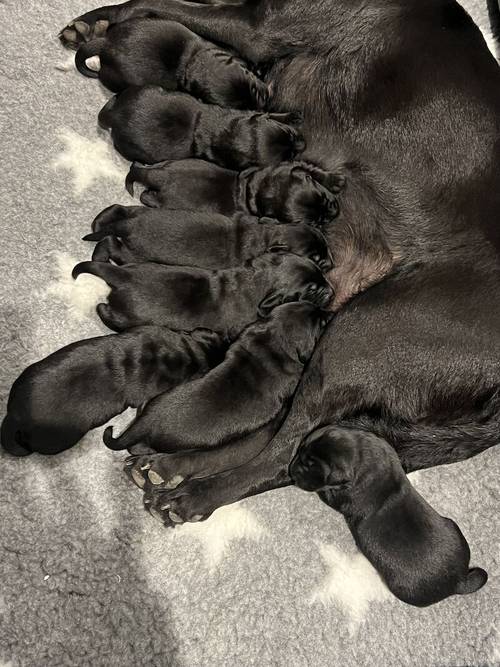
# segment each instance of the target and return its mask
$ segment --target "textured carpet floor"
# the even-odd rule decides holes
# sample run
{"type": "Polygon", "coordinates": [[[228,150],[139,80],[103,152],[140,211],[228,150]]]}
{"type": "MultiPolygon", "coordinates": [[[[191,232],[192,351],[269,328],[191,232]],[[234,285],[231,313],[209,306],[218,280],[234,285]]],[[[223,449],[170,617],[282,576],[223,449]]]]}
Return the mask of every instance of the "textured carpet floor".
{"type": "MultiPolygon", "coordinates": [[[[472,597],[454,598],[425,610],[412,609],[391,597],[363,558],[356,554],[343,521],[312,496],[291,488],[271,493],[217,512],[208,523],[167,531],[142,511],[140,494],[121,474],[121,457],[105,450],[97,431],[90,434],[77,448],[56,458],[0,459],[0,665],[31,667],[85,666],[260,667],[361,667],[365,666],[472,667],[500,665],[499,451],[494,449],[468,462],[420,473],[413,477],[417,487],[438,510],[456,520],[471,543],[474,562],[489,570],[488,586],[472,597]]],[[[91,309],[103,284],[89,277],[73,283],[68,272],[76,260],[87,258],[91,247],[80,240],[97,211],[114,202],[130,202],[122,186],[126,167],[96,130],[96,114],[108,95],[94,82],[77,75],[55,37],[59,26],[94,4],[86,0],[0,0],[1,49],[0,58],[1,184],[0,308],[1,394],[3,408],[11,383],[23,367],[71,341],[105,332],[91,309]]],[[[477,19],[484,20],[482,4],[478,4],[477,19]]]]}

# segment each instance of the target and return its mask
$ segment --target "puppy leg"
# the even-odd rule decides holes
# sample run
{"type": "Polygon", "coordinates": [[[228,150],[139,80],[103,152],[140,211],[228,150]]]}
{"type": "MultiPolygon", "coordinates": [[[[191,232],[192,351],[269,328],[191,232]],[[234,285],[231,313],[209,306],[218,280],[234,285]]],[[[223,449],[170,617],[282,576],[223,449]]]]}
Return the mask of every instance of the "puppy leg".
{"type": "Polygon", "coordinates": [[[75,50],[82,44],[104,34],[110,24],[118,23],[131,18],[146,17],[156,17],[178,22],[209,41],[225,44],[233,48],[245,58],[256,63],[268,60],[280,54],[282,49],[276,40],[266,39],[266,32],[262,29],[264,21],[270,20],[268,14],[261,11],[261,1],[250,2],[239,6],[219,4],[215,5],[203,5],[199,3],[174,0],[131,0],[123,4],[102,7],[82,15],[73,21],[61,31],[60,38],[64,45],[75,50]]]}
{"type": "Polygon", "coordinates": [[[105,236],[95,247],[92,256],[92,261],[105,262],[113,261],[116,265],[122,265],[135,262],[133,254],[129,252],[126,246],[118,239],[112,236],[105,236]]]}
{"type": "Polygon", "coordinates": [[[109,303],[99,303],[96,308],[97,313],[101,320],[111,331],[121,332],[131,327],[127,317],[115,311],[109,303]]]}
{"type": "MultiPolygon", "coordinates": [[[[93,232],[99,232],[107,229],[108,225],[114,225],[119,222],[127,220],[136,216],[143,208],[139,206],[125,206],[116,204],[108,207],[98,214],[92,223],[91,227],[93,232]]],[[[114,226],[112,233],[118,235],[114,226]]],[[[87,239],[90,240],[99,240],[97,239],[87,239]]]]}
{"type": "MultiPolygon", "coordinates": [[[[274,458],[273,452],[265,449],[257,458],[236,468],[199,479],[195,478],[180,482],[177,486],[169,489],[162,485],[153,486],[149,479],[145,480],[143,476],[148,470],[133,469],[136,473],[127,472],[134,482],[144,490],[144,504],[147,510],[166,526],[171,527],[188,521],[195,522],[206,519],[217,509],[252,495],[289,485],[290,481],[285,466],[274,458]]],[[[173,485],[178,480],[172,480],[173,485]]]]}

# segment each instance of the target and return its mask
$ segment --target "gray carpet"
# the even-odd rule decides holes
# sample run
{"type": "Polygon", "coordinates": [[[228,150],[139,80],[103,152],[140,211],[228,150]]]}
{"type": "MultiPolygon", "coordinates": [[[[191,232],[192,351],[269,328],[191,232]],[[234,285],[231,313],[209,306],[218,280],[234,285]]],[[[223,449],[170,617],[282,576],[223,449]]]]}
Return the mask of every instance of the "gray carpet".
{"type": "MultiPolygon", "coordinates": [[[[121,475],[121,457],[103,449],[100,431],[89,434],[77,448],[53,459],[36,456],[24,461],[1,457],[0,512],[0,665],[31,667],[85,666],[280,667],[365,666],[472,667],[500,665],[499,457],[496,449],[465,463],[416,474],[417,487],[440,512],[456,519],[470,542],[474,562],[490,573],[489,584],[474,596],[455,598],[421,611],[392,599],[364,559],[356,553],[344,523],[312,495],[286,488],[219,511],[206,523],[167,531],[142,511],[141,494],[121,475]]],[[[0,186],[1,219],[1,397],[5,402],[11,383],[23,367],[69,342],[105,332],[91,309],[104,285],[89,276],[72,283],[69,273],[74,261],[88,257],[91,247],[80,240],[97,211],[114,202],[131,202],[122,187],[125,167],[96,129],[96,115],[107,95],[95,82],[77,76],[55,38],[59,26],[93,5],[87,0],[1,0],[0,104],[2,180],[0,186]]],[[[478,3],[478,19],[483,21],[482,3],[478,3]]]]}

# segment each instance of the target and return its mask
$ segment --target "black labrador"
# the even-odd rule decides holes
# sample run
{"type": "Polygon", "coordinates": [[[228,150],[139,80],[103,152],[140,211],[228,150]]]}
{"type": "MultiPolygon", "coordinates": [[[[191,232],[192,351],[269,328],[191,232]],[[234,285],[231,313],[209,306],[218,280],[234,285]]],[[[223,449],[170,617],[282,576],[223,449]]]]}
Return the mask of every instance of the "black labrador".
{"type": "Polygon", "coordinates": [[[90,273],[106,281],[111,288],[107,303],[97,305],[98,315],[106,326],[118,332],[138,325],[153,324],[186,330],[202,326],[232,337],[257,318],[269,314],[274,307],[287,302],[304,300],[326,308],[332,297],[332,290],[319,268],[309,260],[289,253],[274,253],[268,252],[240,267],[222,270],[210,270],[193,267],[170,266],[154,263],[132,264],[119,266],[103,262],[82,262],[73,268],[74,279],[83,273],[90,273]]]}
{"type": "Polygon", "coordinates": [[[343,168],[349,182],[342,195],[342,214],[325,229],[334,258],[335,309],[345,306],[325,331],[305,372],[286,420],[262,454],[233,471],[188,483],[184,492],[196,514],[202,514],[205,502],[212,507],[291,483],[287,467],[304,436],[323,422],[374,432],[393,445],[406,471],[463,460],[499,443],[500,422],[500,231],[500,190],[497,183],[500,170],[500,70],[477,27],[456,0],[399,0],[389,3],[372,0],[327,0],[313,4],[300,0],[257,0],[240,5],[187,3],[174,0],[134,0],[90,11],[62,32],[63,41],[74,48],[103,28],[105,22],[117,23],[145,12],[183,24],[205,38],[231,46],[251,62],[267,69],[265,79],[272,91],[268,107],[272,110],[301,111],[307,149],[303,156],[330,171],[343,168]]]}
{"type": "Polygon", "coordinates": [[[260,168],[250,168],[240,173],[201,160],[188,159],[146,167],[133,164],[126,179],[126,186],[130,194],[134,194],[134,183],[138,183],[146,188],[141,194],[140,201],[150,207],[196,210],[232,216],[239,212],[259,217],[277,218],[281,221],[321,225],[333,220],[340,213],[336,195],[345,183],[342,175],[326,171],[305,162],[288,162],[275,166],[260,168]]]}
{"type": "Polygon", "coordinates": [[[14,383],[10,392],[6,416],[1,427],[1,444],[9,453],[20,456],[36,452],[44,454],[56,454],[75,445],[88,431],[103,424],[129,407],[137,408],[150,399],[182,382],[202,375],[223,359],[227,346],[226,341],[213,331],[198,329],[190,333],[176,332],[158,326],[144,326],[122,334],[97,337],[70,344],[26,368],[14,383]]]}
{"type": "Polygon", "coordinates": [[[257,218],[242,214],[230,218],[217,214],[190,211],[155,209],[138,206],[131,207],[112,205],[100,213],[92,224],[93,232],[85,236],[83,240],[98,241],[92,257],[94,261],[112,261],[118,265],[151,261],[165,264],[193,266],[210,269],[219,269],[239,266],[267,251],[283,251],[306,257],[315,263],[324,272],[331,270],[333,266],[325,238],[319,229],[299,223],[280,224],[276,221],[268,218],[257,218]]]}
{"type": "Polygon", "coordinates": [[[208,103],[238,109],[264,109],[268,96],[267,87],[235,52],[208,42],[178,23],[159,19],[139,18],[111,25],[101,36],[96,35],[92,41],[82,45],[77,52],[75,62],[79,71],[87,77],[98,78],[103,85],[114,92],[120,92],[131,86],[157,85],[167,90],[182,90],[208,103]],[[86,60],[97,56],[99,60],[98,70],[89,68],[86,60]]]}
{"type": "Polygon", "coordinates": [[[110,99],[99,113],[99,124],[110,131],[115,148],[128,160],[151,164],[163,161],[196,158],[204,159],[235,170],[242,170],[254,165],[261,166],[292,160],[304,149],[305,144],[298,127],[300,120],[296,113],[266,113],[224,109],[215,105],[208,105],[183,92],[169,92],[158,86],[148,86],[140,88],[133,87],[110,99]]]}
{"type": "Polygon", "coordinates": [[[412,486],[404,472],[397,454],[387,442],[370,433],[355,432],[333,426],[325,426],[314,431],[305,439],[290,466],[290,474],[295,484],[306,491],[316,491],[327,504],[343,514],[358,547],[378,571],[393,594],[406,603],[418,606],[426,606],[440,601],[451,595],[472,593],[480,589],[487,581],[487,573],[479,567],[469,569],[470,553],[469,545],[455,522],[438,514],[412,486]]]}

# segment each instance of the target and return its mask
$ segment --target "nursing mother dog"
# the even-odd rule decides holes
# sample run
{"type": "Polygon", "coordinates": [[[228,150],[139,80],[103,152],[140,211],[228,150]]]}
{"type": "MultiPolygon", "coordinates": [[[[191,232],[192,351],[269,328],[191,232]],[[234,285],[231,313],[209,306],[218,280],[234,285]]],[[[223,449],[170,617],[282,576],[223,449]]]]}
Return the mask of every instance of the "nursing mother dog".
{"type": "MultiPolygon", "coordinates": [[[[62,39],[74,49],[110,24],[145,14],[179,22],[204,38],[228,46],[264,71],[270,92],[269,110],[302,111],[307,149],[302,158],[346,176],[346,188],[340,196],[341,215],[325,228],[335,262],[329,277],[335,287],[337,315],[326,330],[303,377],[283,426],[260,455],[229,472],[184,482],[182,493],[193,503],[192,512],[201,515],[207,497],[211,507],[290,483],[288,466],[302,439],[318,425],[332,424],[375,433],[395,448],[406,471],[463,460],[497,444],[500,438],[500,260],[500,71],[477,28],[461,6],[452,0],[257,0],[240,5],[209,5],[173,0],[134,0],[128,3],[93,10],[62,32],[62,39]]],[[[167,456],[158,453],[153,467],[169,466],[167,456]]]]}

